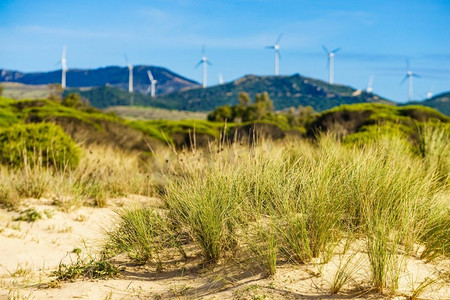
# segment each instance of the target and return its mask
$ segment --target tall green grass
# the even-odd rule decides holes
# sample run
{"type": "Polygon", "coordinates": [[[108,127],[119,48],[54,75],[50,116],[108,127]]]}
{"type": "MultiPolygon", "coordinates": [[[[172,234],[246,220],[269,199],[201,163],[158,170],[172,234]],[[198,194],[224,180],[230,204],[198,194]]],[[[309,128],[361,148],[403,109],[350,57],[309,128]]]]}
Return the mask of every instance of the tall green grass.
{"type": "Polygon", "coordinates": [[[335,253],[335,247],[344,239],[351,238],[363,241],[361,251],[366,252],[370,263],[371,282],[375,289],[382,292],[397,289],[399,278],[403,272],[405,259],[412,254],[417,244],[425,246],[421,257],[430,259],[448,255],[448,231],[449,227],[448,186],[442,179],[442,171],[435,165],[429,164],[427,156],[419,157],[412,151],[409,142],[401,137],[385,136],[365,146],[350,147],[341,145],[333,136],[323,136],[314,144],[303,142],[293,142],[273,143],[268,141],[243,151],[229,149],[227,155],[219,154],[208,162],[198,162],[203,168],[198,172],[186,173],[181,177],[169,182],[165,199],[170,216],[182,230],[189,232],[208,260],[215,261],[227,255],[228,250],[245,243],[236,226],[252,232],[258,242],[253,243],[255,258],[270,274],[274,274],[278,259],[300,263],[306,263],[317,259],[326,263],[335,253]],[[272,221],[274,235],[267,232],[263,236],[257,226],[267,231],[267,217],[272,221]],[[261,251],[261,245],[265,245],[267,251],[261,251]]]}

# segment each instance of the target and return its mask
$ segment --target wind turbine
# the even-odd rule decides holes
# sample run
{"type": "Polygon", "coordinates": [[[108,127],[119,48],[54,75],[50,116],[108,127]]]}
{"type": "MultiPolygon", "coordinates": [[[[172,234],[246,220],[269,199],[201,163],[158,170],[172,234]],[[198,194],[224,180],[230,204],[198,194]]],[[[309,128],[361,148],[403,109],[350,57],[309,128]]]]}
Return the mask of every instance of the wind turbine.
{"type": "Polygon", "coordinates": [[[222,73],[220,73],[218,74],[219,80],[218,78],[219,82],[219,85],[222,85],[224,82],[222,73]]]}
{"type": "Polygon", "coordinates": [[[329,50],[324,46],[322,46],[322,47],[326,54],[328,58],[329,79],[329,84],[333,84],[334,80],[334,58],[335,54],[342,48],[337,48],[331,51],[327,51],[329,50]]]}
{"type": "Polygon", "coordinates": [[[275,45],[264,47],[267,49],[273,49],[275,57],[274,58],[274,75],[277,76],[279,75],[279,66],[280,52],[280,48],[279,43],[281,39],[282,35],[282,32],[278,37],[274,44],[275,45]]]}
{"type": "Polygon", "coordinates": [[[406,60],[406,74],[405,76],[400,83],[401,85],[404,81],[408,80],[408,101],[411,101],[413,97],[413,77],[421,78],[420,77],[420,76],[410,70],[409,62],[410,61],[406,60]]]}
{"type": "Polygon", "coordinates": [[[433,97],[433,93],[434,87],[430,87],[432,88],[426,93],[426,97],[427,99],[431,99],[433,97]]]}
{"type": "Polygon", "coordinates": [[[203,70],[202,83],[202,87],[205,88],[207,87],[207,64],[212,65],[210,61],[208,59],[205,54],[205,48],[203,45],[202,51],[202,55],[201,59],[197,65],[194,67],[196,68],[201,64],[203,64],[203,70]]]}
{"type": "Polygon", "coordinates": [[[124,57],[127,64],[127,65],[129,72],[129,77],[128,90],[131,94],[133,91],[133,65],[130,63],[129,62],[127,57],[125,53],[124,57]]]}
{"type": "Polygon", "coordinates": [[[68,69],[67,66],[66,53],[67,47],[65,46],[64,45],[61,58],[62,74],[61,82],[61,86],[64,90],[66,87],[66,73],[68,69]]]}
{"type": "Polygon", "coordinates": [[[157,81],[157,80],[154,79],[150,70],[147,70],[148,77],[151,83],[147,90],[147,95],[150,91],[150,94],[152,98],[155,97],[155,89],[157,81]]]}
{"type": "Polygon", "coordinates": [[[368,85],[366,91],[367,93],[371,94],[373,90],[372,86],[373,82],[373,78],[375,77],[371,76],[369,79],[368,85]]]}

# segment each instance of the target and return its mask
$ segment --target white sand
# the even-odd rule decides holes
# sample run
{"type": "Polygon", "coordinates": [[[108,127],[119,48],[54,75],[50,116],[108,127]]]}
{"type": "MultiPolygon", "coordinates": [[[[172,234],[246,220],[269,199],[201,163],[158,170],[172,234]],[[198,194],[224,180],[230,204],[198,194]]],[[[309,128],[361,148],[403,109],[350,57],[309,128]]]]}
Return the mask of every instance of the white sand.
{"type": "MultiPolygon", "coordinates": [[[[338,295],[329,295],[330,286],[340,260],[349,257],[336,255],[328,264],[320,266],[312,264],[299,266],[287,264],[279,266],[276,275],[268,279],[255,269],[251,270],[248,263],[239,266],[238,262],[223,262],[215,266],[202,267],[201,257],[192,255],[187,261],[178,260],[175,254],[165,266],[164,270],[157,272],[154,266],[138,266],[127,264],[122,276],[115,279],[89,281],[91,280],[63,283],[59,288],[41,288],[52,279],[48,277],[51,270],[56,270],[61,260],[69,262],[72,257],[66,255],[75,248],[86,249],[95,253],[102,235],[102,228],[110,227],[114,219],[113,209],[84,207],[74,212],[68,213],[58,211],[57,207],[43,204],[42,201],[34,201],[32,206],[42,213],[44,218],[33,223],[11,221],[19,214],[0,209],[0,299],[14,298],[49,299],[171,299],[319,299],[341,299],[345,298],[370,299],[391,298],[395,296],[383,296],[367,290],[369,280],[367,259],[364,254],[357,254],[352,260],[352,265],[356,265],[351,280],[338,295]],[[53,215],[50,219],[42,212],[53,211],[53,215]]],[[[439,266],[425,263],[418,259],[409,258],[406,263],[407,268],[400,280],[399,291],[395,297],[402,299],[411,294],[411,286],[419,284],[428,276],[436,276],[437,271],[447,271],[450,266],[449,262],[440,262],[439,266]]],[[[420,299],[450,299],[450,282],[432,286],[420,295],[420,299]]],[[[193,254],[199,251],[192,245],[188,250],[193,254]]],[[[127,199],[118,202],[132,202],[127,199]]],[[[149,202],[156,203],[151,198],[149,202]]]]}

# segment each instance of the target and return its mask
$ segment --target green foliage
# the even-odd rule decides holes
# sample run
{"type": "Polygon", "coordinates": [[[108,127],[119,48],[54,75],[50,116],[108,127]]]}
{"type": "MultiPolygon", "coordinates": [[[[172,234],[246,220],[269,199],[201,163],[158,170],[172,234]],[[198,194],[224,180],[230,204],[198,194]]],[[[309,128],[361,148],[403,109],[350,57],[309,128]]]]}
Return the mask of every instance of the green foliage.
{"type": "Polygon", "coordinates": [[[224,128],[224,124],[219,122],[214,122],[203,120],[184,120],[180,121],[158,120],[154,120],[150,121],[134,121],[128,122],[131,126],[142,131],[152,137],[161,141],[166,142],[173,143],[172,136],[177,133],[192,134],[204,134],[217,139],[220,135],[220,131],[224,128]]]}
{"type": "Polygon", "coordinates": [[[354,94],[355,90],[349,86],[337,85],[331,85],[323,81],[305,77],[296,74],[291,76],[261,76],[249,75],[241,78],[229,83],[212,87],[206,89],[198,88],[179,91],[172,93],[159,96],[154,100],[148,101],[146,105],[168,108],[195,111],[210,111],[220,106],[227,105],[234,105],[239,104],[239,95],[244,91],[248,93],[249,99],[254,98],[256,95],[265,91],[269,94],[274,104],[275,110],[282,110],[290,107],[307,106],[311,106],[317,111],[323,111],[342,104],[389,102],[375,95],[363,92],[357,95],[354,94]]]}
{"type": "Polygon", "coordinates": [[[420,102],[410,102],[406,104],[408,105],[421,105],[431,107],[448,116],[450,116],[450,92],[446,92],[435,96],[430,99],[420,102]]]}
{"type": "Polygon", "coordinates": [[[209,113],[207,117],[208,121],[225,122],[225,121],[230,122],[234,122],[235,114],[232,107],[228,106],[229,105],[226,105],[219,107],[210,113],[209,113]]]}
{"type": "Polygon", "coordinates": [[[251,104],[249,103],[251,102],[249,94],[245,92],[240,92],[238,96],[239,105],[243,107],[246,107],[251,104]]]}
{"type": "Polygon", "coordinates": [[[239,104],[231,107],[228,105],[221,106],[212,111],[208,116],[208,120],[213,121],[219,121],[223,122],[226,120],[230,122],[234,121],[235,117],[240,117],[243,122],[248,122],[265,119],[263,117],[270,115],[273,110],[273,103],[269,96],[270,95],[266,92],[260,94],[256,94],[255,101],[252,105],[248,94],[242,91],[239,95],[239,104]]]}
{"type": "Polygon", "coordinates": [[[38,124],[18,124],[0,130],[0,151],[1,163],[9,165],[13,167],[19,167],[28,165],[32,167],[38,164],[45,166],[52,166],[62,169],[66,167],[74,168],[78,165],[80,153],[78,146],[64,132],[59,126],[53,124],[43,123],[38,124]]]}
{"type": "Polygon", "coordinates": [[[34,222],[40,219],[42,219],[42,214],[39,212],[34,208],[30,208],[20,212],[20,214],[18,217],[14,218],[14,221],[19,221],[34,222]]]}
{"type": "Polygon", "coordinates": [[[71,93],[64,97],[64,98],[62,102],[60,103],[64,106],[74,108],[79,108],[83,106],[83,104],[82,99],[80,95],[76,93],[71,93]]]}
{"type": "Polygon", "coordinates": [[[50,285],[58,285],[58,283],[66,281],[73,282],[78,279],[107,279],[117,277],[121,270],[122,269],[117,267],[110,262],[106,260],[100,260],[90,257],[82,258],[79,250],[74,252],[77,256],[76,261],[69,264],[60,263],[57,270],[52,272],[51,275],[52,277],[56,277],[50,285]]]}

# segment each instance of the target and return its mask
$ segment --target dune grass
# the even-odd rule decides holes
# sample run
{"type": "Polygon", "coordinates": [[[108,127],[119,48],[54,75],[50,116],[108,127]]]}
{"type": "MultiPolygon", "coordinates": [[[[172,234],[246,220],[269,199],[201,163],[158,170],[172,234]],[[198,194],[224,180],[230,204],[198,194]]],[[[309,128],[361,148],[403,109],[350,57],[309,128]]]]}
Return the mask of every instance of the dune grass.
{"type": "Polygon", "coordinates": [[[322,136],[316,144],[287,142],[278,144],[267,141],[244,152],[230,150],[211,160],[217,162],[204,165],[201,172],[189,174],[175,180],[167,186],[168,191],[165,197],[170,216],[183,229],[187,231],[202,250],[207,260],[216,261],[227,255],[227,250],[246,244],[236,228],[250,228],[258,242],[253,243],[255,259],[261,263],[269,274],[274,274],[278,259],[302,264],[317,259],[326,263],[335,253],[335,248],[342,239],[351,236],[364,242],[360,251],[366,252],[369,260],[372,286],[379,292],[395,291],[404,268],[405,258],[413,254],[414,245],[420,244],[426,247],[421,256],[431,259],[448,255],[448,231],[449,225],[448,188],[438,167],[429,164],[426,159],[413,153],[407,141],[401,137],[384,137],[366,146],[350,148],[342,145],[333,136],[322,136]],[[264,228],[264,238],[258,237],[258,224],[264,228]],[[275,233],[267,230],[267,216],[271,221],[271,228],[275,233]],[[260,251],[265,242],[266,251],[260,251]]]}
{"type": "MultiPolygon", "coordinates": [[[[449,154],[450,135],[447,126],[422,126],[418,132],[419,145],[412,145],[405,136],[394,132],[382,132],[368,142],[357,144],[342,143],[334,135],[322,135],[313,141],[286,139],[278,142],[256,139],[249,145],[215,143],[204,149],[162,150],[144,162],[138,154],[101,146],[85,148],[77,168],[48,167],[37,162],[27,169],[0,167],[0,202],[7,206],[19,205],[22,197],[50,197],[65,210],[87,203],[106,207],[108,198],[133,194],[160,196],[166,207],[161,211],[141,207],[119,210],[117,226],[106,234],[105,250],[112,254],[125,253],[137,261],[155,261],[160,269],[164,263],[160,256],[168,249],[177,249],[185,256],[180,237],[186,237],[195,244],[206,262],[214,264],[231,257],[246,259],[249,255],[268,275],[275,275],[279,263],[306,264],[328,262],[338,251],[339,245],[345,240],[359,241],[356,251],[367,257],[371,287],[382,293],[395,292],[405,268],[405,260],[414,255],[428,261],[446,258],[450,255],[449,154]]],[[[332,293],[338,292],[349,279],[350,274],[344,272],[337,275],[332,293]]],[[[177,123],[182,130],[190,121],[177,123]]],[[[158,122],[156,126],[165,127],[164,122],[158,122]]]]}

